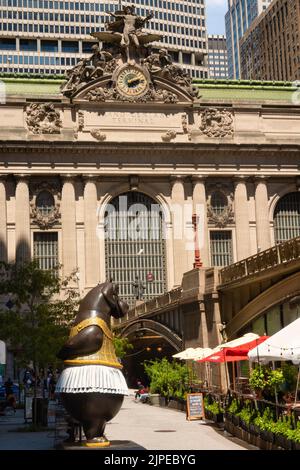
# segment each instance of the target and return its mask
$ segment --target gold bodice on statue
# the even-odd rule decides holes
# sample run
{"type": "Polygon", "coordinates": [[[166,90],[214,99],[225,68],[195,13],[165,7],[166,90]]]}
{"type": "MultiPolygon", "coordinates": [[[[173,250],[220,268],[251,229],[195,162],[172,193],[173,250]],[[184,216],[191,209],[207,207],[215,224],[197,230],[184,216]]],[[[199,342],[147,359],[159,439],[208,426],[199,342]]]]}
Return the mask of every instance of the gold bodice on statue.
{"type": "Polygon", "coordinates": [[[102,345],[99,350],[94,353],[87,355],[83,356],[79,356],[73,359],[66,360],[63,362],[67,365],[103,365],[121,369],[122,365],[118,361],[113,343],[113,335],[105,321],[99,318],[95,317],[84,320],[77,325],[72,328],[70,334],[70,339],[76,335],[83,329],[89,326],[96,325],[102,330],[103,334],[103,340],[102,345]]]}

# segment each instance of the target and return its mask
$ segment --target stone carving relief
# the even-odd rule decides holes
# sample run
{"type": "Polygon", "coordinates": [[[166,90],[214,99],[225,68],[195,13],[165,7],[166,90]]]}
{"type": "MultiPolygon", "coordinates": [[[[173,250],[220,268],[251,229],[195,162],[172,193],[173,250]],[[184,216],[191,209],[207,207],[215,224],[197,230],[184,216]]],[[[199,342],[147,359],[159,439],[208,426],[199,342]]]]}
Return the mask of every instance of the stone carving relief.
{"type": "Polygon", "coordinates": [[[102,129],[92,129],[90,132],[90,133],[95,139],[99,141],[103,141],[106,140],[106,134],[102,133],[101,130],[102,129]]]}
{"type": "Polygon", "coordinates": [[[233,200],[233,194],[230,190],[228,186],[224,185],[216,184],[208,187],[207,214],[208,219],[209,223],[214,224],[216,227],[223,228],[234,221],[233,200]]]}
{"type": "Polygon", "coordinates": [[[60,210],[61,192],[59,183],[55,182],[49,182],[43,181],[39,182],[30,184],[30,215],[32,222],[39,226],[42,229],[49,229],[60,221],[60,210]],[[39,196],[44,193],[49,193],[49,198],[53,200],[53,207],[50,207],[50,210],[45,211],[41,210],[38,206],[38,200],[39,196]]]}
{"type": "Polygon", "coordinates": [[[167,50],[163,48],[154,52],[149,44],[155,41],[160,41],[162,36],[144,31],[143,26],[151,20],[153,15],[151,14],[143,18],[136,15],[134,6],[126,6],[121,10],[109,13],[115,20],[107,23],[105,31],[91,33],[100,43],[93,46],[91,56],[78,62],[72,69],[67,72],[67,81],[62,85],[61,90],[64,95],[72,97],[82,89],[88,88],[87,93],[79,96],[90,101],[102,102],[111,100],[133,102],[160,101],[166,103],[177,103],[180,97],[185,101],[193,100],[198,94],[198,88],[192,85],[192,80],[188,73],[177,65],[173,64],[172,59],[167,50]],[[96,87],[90,87],[94,82],[96,87]]]}
{"type": "Polygon", "coordinates": [[[200,131],[208,137],[217,138],[229,137],[233,136],[234,131],[233,124],[233,117],[231,112],[224,109],[222,110],[215,108],[206,108],[201,114],[201,120],[200,131]]]}
{"type": "Polygon", "coordinates": [[[161,137],[164,142],[169,142],[174,139],[175,139],[177,134],[176,131],[169,130],[169,132],[168,130],[165,134],[164,133],[161,137]]]}
{"type": "Polygon", "coordinates": [[[31,103],[26,109],[26,123],[29,131],[34,134],[59,134],[62,123],[59,111],[56,111],[53,103],[47,103],[43,104],[37,103],[31,103]]]}

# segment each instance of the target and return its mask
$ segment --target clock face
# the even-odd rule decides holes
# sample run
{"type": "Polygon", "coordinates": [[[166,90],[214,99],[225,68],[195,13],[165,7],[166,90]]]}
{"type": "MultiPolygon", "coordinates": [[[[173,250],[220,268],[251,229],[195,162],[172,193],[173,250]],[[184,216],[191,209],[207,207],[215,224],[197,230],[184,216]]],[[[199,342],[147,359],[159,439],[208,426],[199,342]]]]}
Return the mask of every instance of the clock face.
{"type": "Polygon", "coordinates": [[[123,94],[129,97],[134,97],[142,95],[147,91],[148,86],[148,82],[146,77],[144,73],[140,69],[136,67],[131,66],[121,70],[117,78],[116,83],[118,90],[123,94]]]}

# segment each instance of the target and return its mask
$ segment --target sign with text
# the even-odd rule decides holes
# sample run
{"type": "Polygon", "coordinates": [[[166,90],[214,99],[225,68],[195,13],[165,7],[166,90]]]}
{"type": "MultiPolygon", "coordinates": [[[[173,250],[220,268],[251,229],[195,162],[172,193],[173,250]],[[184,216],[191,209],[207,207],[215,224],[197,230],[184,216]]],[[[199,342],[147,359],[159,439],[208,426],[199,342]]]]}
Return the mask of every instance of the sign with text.
{"type": "Polygon", "coordinates": [[[194,393],[190,394],[187,394],[187,420],[195,420],[204,418],[204,409],[203,394],[201,393],[194,393]]]}

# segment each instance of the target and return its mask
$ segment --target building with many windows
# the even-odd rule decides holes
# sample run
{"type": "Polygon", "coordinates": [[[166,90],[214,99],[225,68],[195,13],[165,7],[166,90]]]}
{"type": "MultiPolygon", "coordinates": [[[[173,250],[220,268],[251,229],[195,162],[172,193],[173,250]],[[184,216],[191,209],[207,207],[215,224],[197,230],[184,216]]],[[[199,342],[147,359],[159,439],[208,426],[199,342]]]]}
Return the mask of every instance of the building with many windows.
{"type": "Polygon", "coordinates": [[[224,35],[208,35],[208,57],[209,77],[215,79],[224,79],[228,78],[228,63],[227,50],[226,39],[224,35]]]}
{"type": "MultiPolygon", "coordinates": [[[[112,278],[119,286],[120,296],[133,307],[124,320],[134,320],[122,335],[155,333],[155,342],[168,338],[171,349],[180,350],[183,345],[214,346],[220,342],[221,311],[225,312],[231,334],[235,334],[248,325],[242,320],[237,326],[235,315],[245,301],[253,300],[270,283],[257,278],[264,264],[267,270],[280,264],[279,278],[289,270],[294,275],[300,257],[297,243],[288,240],[300,234],[299,154],[300,150],[300,108],[299,89],[295,83],[244,83],[191,79],[181,68],[174,64],[166,50],[147,50],[143,44],[157,38],[150,32],[140,32],[130,9],[122,23],[117,17],[108,30],[96,34],[100,41],[104,39],[102,49],[94,48],[92,57],[69,71],[65,80],[57,76],[0,77],[0,140],[0,260],[12,262],[36,258],[41,268],[52,269],[59,264],[62,278],[77,270],[72,287],[83,295],[98,283],[112,278]],[[235,278],[252,275],[257,285],[236,291],[235,278]],[[221,300],[218,294],[218,272],[221,267],[222,288],[230,282],[230,293],[221,300]],[[288,245],[284,249],[276,243],[283,241],[288,245]]],[[[253,322],[261,311],[247,317],[253,322]]],[[[262,300],[264,308],[271,307],[271,301],[267,304],[262,300]]],[[[268,272],[271,284],[276,279],[268,272]]],[[[295,282],[287,284],[294,291],[295,282]]]]}
{"type": "Polygon", "coordinates": [[[238,79],[241,77],[240,54],[240,47],[239,42],[249,27],[257,16],[266,9],[272,0],[228,0],[228,10],[225,16],[225,26],[227,46],[228,56],[229,79],[238,79]]]}
{"type": "Polygon", "coordinates": [[[240,47],[241,77],[244,79],[267,80],[300,80],[300,3],[296,0],[274,0],[266,11],[265,11],[256,19],[243,37],[240,42],[240,47]]]}
{"type": "MultiPolygon", "coordinates": [[[[105,31],[105,24],[110,18],[107,12],[116,10],[121,3],[116,0],[107,1],[97,0],[73,1],[43,0],[2,0],[0,4],[0,70],[4,72],[16,72],[58,74],[63,74],[70,66],[74,66],[81,57],[86,58],[91,55],[91,46],[96,42],[89,34],[93,31],[105,31]]],[[[136,5],[136,14],[144,17],[151,11],[154,16],[152,21],[144,28],[149,31],[163,35],[162,42],[153,43],[155,48],[166,47],[176,63],[179,63],[196,78],[208,78],[205,0],[194,0],[182,2],[159,0],[133,0],[121,2],[123,6],[136,5]]]]}

